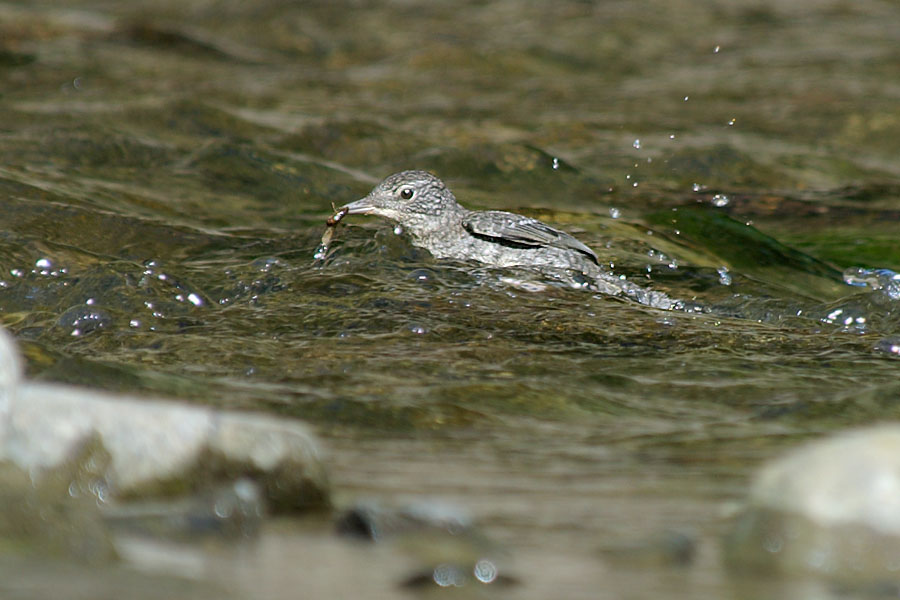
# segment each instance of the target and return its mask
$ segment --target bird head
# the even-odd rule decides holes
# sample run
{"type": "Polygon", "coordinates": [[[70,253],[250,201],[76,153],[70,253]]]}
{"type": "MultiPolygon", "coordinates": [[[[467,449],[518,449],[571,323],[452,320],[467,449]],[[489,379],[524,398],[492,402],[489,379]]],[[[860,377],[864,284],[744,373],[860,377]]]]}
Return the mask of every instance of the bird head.
{"type": "Polygon", "coordinates": [[[380,216],[396,222],[403,226],[413,235],[426,235],[446,226],[446,219],[462,209],[453,194],[440,179],[424,171],[404,171],[389,176],[376,186],[366,197],[341,207],[348,214],[366,214],[380,216]]]}

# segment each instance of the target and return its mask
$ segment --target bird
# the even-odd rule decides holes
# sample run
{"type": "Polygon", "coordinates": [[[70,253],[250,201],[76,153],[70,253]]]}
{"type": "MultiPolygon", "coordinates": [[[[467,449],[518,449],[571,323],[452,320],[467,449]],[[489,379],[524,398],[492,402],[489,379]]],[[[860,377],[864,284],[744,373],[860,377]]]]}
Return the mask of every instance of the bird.
{"type": "Polygon", "coordinates": [[[677,308],[678,301],[661,292],[647,290],[604,270],[595,252],[573,236],[533,218],[510,212],[489,210],[475,211],[464,208],[443,181],[431,173],[420,170],[408,170],[392,174],[380,182],[365,197],[342,206],[328,222],[332,227],[346,215],[374,215],[397,223],[408,234],[413,245],[423,248],[439,260],[474,261],[498,268],[524,268],[558,276],[567,273],[563,279],[575,286],[585,286],[606,294],[628,296],[644,304],[666,309],[677,308]]]}

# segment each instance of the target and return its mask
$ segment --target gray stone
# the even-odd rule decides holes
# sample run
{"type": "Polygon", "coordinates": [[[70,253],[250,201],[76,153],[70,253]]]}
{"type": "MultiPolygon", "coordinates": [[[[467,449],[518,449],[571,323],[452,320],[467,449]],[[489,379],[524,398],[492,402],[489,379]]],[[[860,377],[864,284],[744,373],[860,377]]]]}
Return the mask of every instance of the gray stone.
{"type": "Polygon", "coordinates": [[[328,486],[316,440],[304,424],[263,415],[234,413],[173,402],[113,394],[69,386],[20,381],[20,358],[9,336],[0,329],[0,461],[8,461],[33,474],[45,473],[72,459],[91,440],[98,439],[110,456],[110,464],[104,476],[111,494],[121,497],[152,496],[194,492],[204,485],[249,476],[261,485],[271,506],[279,510],[296,510],[328,504],[328,486]]]}
{"type": "Polygon", "coordinates": [[[765,465],[754,480],[746,506],[738,516],[725,544],[726,559],[735,568],[791,574],[813,573],[844,582],[865,585],[900,584],[900,425],[887,425],[840,434],[802,446],[765,465]]]}
{"type": "MultiPolygon", "coordinates": [[[[389,176],[376,186],[366,197],[344,206],[328,222],[333,226],[348,214],[368,214],[380,216],[399,223],[410,236],[413,244],[426,249],[436,258],[466,261],[472,260],[498,267],[525,267],[552,274],[577,273],[583,277],[565,277],[573,284],[580,285],[585,276],[593,290],[612,295],[626,295],[644,304],[666,309],[678,308],[683,304],[659,292],[649,291],[603,270],[595,253],[587,246],[572,236],[535,219],[513,213],[498,211],[471,211],[461,206],[453,194],[440,179],[424,171],[405,171],[389,176]]],[[[323,246],[328,243],[323,236],[323,246]]]]}

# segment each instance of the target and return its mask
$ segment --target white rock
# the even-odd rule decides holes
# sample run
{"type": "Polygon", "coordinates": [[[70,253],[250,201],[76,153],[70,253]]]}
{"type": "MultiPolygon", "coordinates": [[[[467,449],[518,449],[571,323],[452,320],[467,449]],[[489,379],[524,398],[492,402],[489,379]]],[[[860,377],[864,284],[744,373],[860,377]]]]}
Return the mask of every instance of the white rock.
{"type": "Polygon", "coordinates": [[[900,425],[888,425],[873,428],[848,432],[798,448],[764,467],[757,476],[749,500],[753,504],[801,514],[825,527],[848,524],[864,525],[882,533],[900,536],[900,425]]]}
{"type": "Polygon", "coordinates": [[[301,423],[265,415],[226,412],[182,403],[119,395],[71,386],[21,381],[20,359],[11,338],[0,329],[0,461],[10,461],[19,467],[37,475],[74,457],[87,441],[97,436],[111,456],[111,466],[106,475],[108,485],[113,494],[129,496],[162,494],[173,490],[190,491],[200,484],[245,476],[258,480],[276,508],[295,510],[327,502],[328,488],[317,442],[307,427],[301,423]]]}
{"type": "Polygon", "coordinates": [[[112,472],[108,473],[109,482],[117,490],[126,492],[144,483],[176,477],[190,467],[213,432],[213,414],[211,409],[125,396],[115,396],[87,389],[51,384],[23,383],[19,387],[9,415],[6,441],[0,455],[26,470],[43,470],[57,465],[71,457],[85,441],[97,433],[112,457],[112,472]]]}
{"type": "Polygon", "coordinates": [[[725,558],[730,566],[755,573],[814,574],[849,585],[875,586],[883,584],[900,585],[900,425],[885,425],[839,434],[804,445],[763,466],[753,482],[746,506],[737,517],[724,545],[725,558]]]}
{"type": "Polygon", "coordinates": [[[0,447],[3,446],[9,411],[10,406],[22,373],[21,361],[14,340],[4,329],[0,328],[0,447]]]}

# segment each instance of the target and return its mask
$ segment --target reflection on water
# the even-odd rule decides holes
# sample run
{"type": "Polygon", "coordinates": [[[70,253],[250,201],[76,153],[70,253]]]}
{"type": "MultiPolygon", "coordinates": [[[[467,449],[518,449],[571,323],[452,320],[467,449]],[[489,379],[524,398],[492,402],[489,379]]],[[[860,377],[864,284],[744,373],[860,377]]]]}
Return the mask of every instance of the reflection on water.
{"type": "MultiPolygon", "coordinates": [[[[269,411],[315,422],[331,450],[334,485],[344,506],[365,495],[399,503],[426,495],[455,500],[511,551],[519,595],[576,597],[632,589],[636,596],[727,595],[713,549],[721,501],[737,499],[751,466],[808,434],[896,416],[900,186],[897,104],[896,5],[876,2],[569,2],[299,3],[231,1],[119,5],[82,0],[63,7],[22,3],[0,4],[0,203],[0,321],[22,341],[31,377],[178,397],[187,401],[269,411]],[[519,211],[579,236],[616,276],[687,301],[691,310],[666,313],[519,272],[434,260],[388,224],[357,216],[343,220],[327,256],[312,258],[331,208],[362,197],[380,177],[405,168],[432,169],[469,207],[519,211]],[[698,530],[700,551],[690,571],[610,569],[598,550],[611,540],[641,540],[683,525],[698,530]]],[[[311,587],[391,598],[412,567],[387,551],[366,570],[371,553],[301,529],[266,534],[243,568],[209,567],[265,584],[272,598],[296,590],[297,580],[265,569],[279,547],[293,563],[330,555],[335,566],[311,587]],[[359,569],[359,578],[341,578],[341,565],[359,569]]]]}

